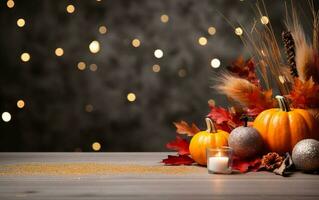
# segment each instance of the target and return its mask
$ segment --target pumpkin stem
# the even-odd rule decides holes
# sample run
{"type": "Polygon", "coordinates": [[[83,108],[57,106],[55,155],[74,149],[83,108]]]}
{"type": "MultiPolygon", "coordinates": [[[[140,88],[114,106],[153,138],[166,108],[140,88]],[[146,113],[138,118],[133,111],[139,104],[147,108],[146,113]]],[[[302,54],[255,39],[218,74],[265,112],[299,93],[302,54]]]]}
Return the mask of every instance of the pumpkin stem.
{"type": "Polygon", "coordinates": [[[246,115],[242,115],[240,118],[240,120],[244,122],[244,127],[247,127],[248,123],[248,121],[252,120],[251,117],[250,117],[246,115]]]}
{"type": "Polygon", "coordinates": [[[213,121],[209,118],[205,118],[207,128],[206,132],[211,133],[216,133],[217,131],[216,127],[213,121]]]}
{"type": "Polygon", "coordinates": [[[277,95],[276,98],[278,101],[279,106],[282,111],[289,112],[290,110],[287,100],[285,99],[286,98],[280,95],[277,95]]]}

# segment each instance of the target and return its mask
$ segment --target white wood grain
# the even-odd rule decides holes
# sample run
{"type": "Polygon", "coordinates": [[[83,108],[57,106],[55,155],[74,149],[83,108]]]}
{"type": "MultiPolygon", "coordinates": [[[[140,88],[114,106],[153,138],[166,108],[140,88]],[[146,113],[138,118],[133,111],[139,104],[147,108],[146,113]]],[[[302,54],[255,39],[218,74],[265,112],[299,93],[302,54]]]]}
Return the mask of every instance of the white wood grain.
{"type": "MultiPolygon", "coordinates": [[[[38,200],[63,199],[69,200],[78,199],[156,199],[181,199],[185,200],[192,199],[243,199],[247,200],[254,199],[319,199],[319,179],[318,175],[314,175],[297,173],[291,177],[285,178],[269,173],[263,172],[243,174],[225,175],[209,175],[204,167],[200,173],[194,174],[173,175],[157,174],[130,174],[112,175],[62,176],[0,176],[0,200],[13,199],[34,199],[38,200]]],[[[0,167],[4,164],[11,164],[37,162],[54,163],[69,162],[103,162],[125,164],[160,165],[159,161],[167,155],[167,153],[0,153],[0,167]]]]}

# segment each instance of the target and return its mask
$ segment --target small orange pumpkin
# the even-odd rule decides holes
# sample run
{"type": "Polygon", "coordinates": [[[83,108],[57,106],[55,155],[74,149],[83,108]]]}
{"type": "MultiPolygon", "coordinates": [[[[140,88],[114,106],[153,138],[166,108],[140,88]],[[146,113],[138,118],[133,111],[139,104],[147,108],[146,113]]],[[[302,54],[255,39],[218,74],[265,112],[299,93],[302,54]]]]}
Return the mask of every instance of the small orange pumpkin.
{"type": "Polygon", "coordinates": [[[286,100],[283,96],[276,96],[279,103],[279,109],[277,108],[269,109],[262,112],[255,119],[253,127],[257,129],[260,133],[268,150],[273,152],[282,153],[291,152],[295,144],[301,140],[308,138],[319,139],[319,134],[316,133],[317,131],[315,127],[317,126],[316,121],[312,115],[308,111],[304,109],[290,109],[288,104],[286,100]]]}
{"type": "Polygon", "coordinates": [[[205,120],[207,125],[207,129],[206,131],[202,131],[194,135],[190,142],[189,149],[190,153],[192,157],[197,163],[201,165],[205,165],[207,164],[206,151],[207,148],[215,148],[224,146],[228,146],[228,139],[229,133],[221,130],[217,130],[213,122],[210,118],[206,118],[205,120]]]}

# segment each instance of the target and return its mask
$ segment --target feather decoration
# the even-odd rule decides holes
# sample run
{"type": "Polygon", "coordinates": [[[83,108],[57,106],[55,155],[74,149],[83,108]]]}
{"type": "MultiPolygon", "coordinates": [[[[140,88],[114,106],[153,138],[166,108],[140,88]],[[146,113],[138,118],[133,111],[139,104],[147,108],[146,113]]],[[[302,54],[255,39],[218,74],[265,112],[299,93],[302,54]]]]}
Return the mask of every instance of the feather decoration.
{"type": "Polygon", "coordinates": [[[233,99],[239,103],[245,106],[249,109],[254,109],[255,111],[254,112],[263,110],[274,107],[275,103],[272,97],[272,92],[271,90],[263,91],[258,87],[252,83],[245,79],[240,78],[230,75],[225,74],[219,80],[219,85],[215,86],[218,91],[219,92],[233,99]]]}
{"type": "MultiPolygon", "coordinates": [[[[296,54],[295,58],[297,71],[298,71],[299,79],[304,82],[309,80],[311,77],[315,83],[319,83],[319,59],[318,50],[314,48],[312,44],[309,44],[306,38],[303,28],[299,22],[299,19],[297,15],[297,11],[293,8],[292,9],[292,19],[290,23],[287,22],[288,29],[291,30],[291,33],[295,42],[295,48],[296,54]]],[[[317,29],[315,23],[313,29],[317,29]]],[[[317,42],[315,38],[313,42],[317,42]]],[[[317,37],[317,34],[312,36],[317,37]]]]}
{"type": "Polygon", "coordinates": [[[309,1],[310,7],[312,13],[313,19],[313,48],[318,51],[319,51],[319,11],[316,11],[315,6],[313,1],[309,1]]]}

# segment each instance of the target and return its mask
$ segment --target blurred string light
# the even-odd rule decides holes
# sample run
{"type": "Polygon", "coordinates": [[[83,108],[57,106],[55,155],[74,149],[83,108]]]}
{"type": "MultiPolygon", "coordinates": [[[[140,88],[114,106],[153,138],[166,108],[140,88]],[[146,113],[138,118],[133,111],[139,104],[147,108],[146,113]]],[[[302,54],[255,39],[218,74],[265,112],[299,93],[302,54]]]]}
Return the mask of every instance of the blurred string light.
{"type": "Polygon", "coordinates": [[[8,112],[3,112],[1,116],[3,121],[5,122],[9,122],[11,119],[11,114],[8,112]]]}
{"type": "Polygon", "coordinates": [[[98,67],[96,64],[90,64],[89,69],[94,72],[97,71],[98,67]]]}
{"type": "Polygon", "coordinates": [[[25,102],[24,101],[20,99],[20,100],[17,101],[17,107],[21,109],[24,108],[25,104],[25,102]]]}
{"type": "Polygon", "coordinates": [[[186,76],[187,73],[185,69],[180,69],[178,72],[178,76],[182,78],[186,76]]]}
{"type": "Polygon", "coordinates": [[[127,100],[131,102],[134,102],[136,99],[136,95],[135,94],[131,92],[132,93],[128,93],[127,96],[127,100]]]}
{"type": "Polygon", "coordinates": [[[141,43],[139,39],[136,38],[132,40],[132,46],[137,48],[138,47],[139,47],[141,43]]]}
{"type": "Polygon", "coordinates": [[[169,16],[165,14],[161,15],[160,19],[162,23],[167,23],[169,20],[169,16]]]}
{"type": "Polygon", "coordinates": [[[95,40],[93,41],[89,44],[89,49],[91,53],[98,53],[100,49],[100,45],[98,41],[95,40]]]}
{"type": "Polygon", "coordinates": [[[262,24],[264,24],[265,25],[269,23],[269,18],[266,16],[262,16],[260,20],[262,24]]]}
{"type": "Polygon", "coordinates": [[[235,27],[235,34],[239,36],[241,36],[243,33],[243,31],[241,27],[237,27],[236,29],[235,27]]]}
{"type": "Polygon", "coordinates": [[[22,27],[25,26],[25,20],[23,18],[19,18],[17,21],[17,25],[18,27],[22,27]]]}
{"type": "Polygon", "coordinates": [[[8,0],[7,3],[7,7],[9,8],[13,8],[15,4],[16,3],[12,0],[8,0]]]}
{"type": "Polygon", "coordinates": [[[87,104],[85,107],[85,111],[88,112],[92,112],[93,110],[93,105],[91,104],[87,104]]]}
{"type": "Polygon", "coordinates": [[[92,149],[95,151],[99,151],[101,148],[101,144],[98,142],[94,142],[92,145],[92,149]]]}
{"type": "Polygon", "coordinates": [[[55,52],[56,56],[60,57],[61,56],[64,54],[64,50],[61,48],[56,48],[55,52]]]}
{"type": "Polygon", "coordinates": [[[216,32],[216,28],[212,26],[208,28],[208,32],[210,35],[214,35],[216,32]]]}
{"type": "Polygon", "coordinates": [[[201,37],[198,39],[198,43],[202,46],[205,46],[207,43],[207,39],[205,37],[201,37]]]}
{"type": "Polygon", "coordinates": [[[219,59],[215,58],[211,60],[211,67],[215,68],[219,68],[221,63],[219,59]]]}
{"type": "Polygon", "coordinates": [[[157,58],[162,58],[163,56],[163,51],[160,49],[156,49],[154,52],[154,56],[157,58]]]}
{"type": "Polygon", "coordinates": [[[156,64],[155,63],[152,67],[153,72],[157,73],[160,72],[161,67],[159,66],[161,65],[156,64]]]}
{"type": "Polygon", "coordinates": [[[29,53],[25,52],[23,53],[22,53],[20,57],[23,62],[28,62],[29,61],[31,57],[29,53]]]}
{"type": "Polygon", "coordinates": [[[266,56],[266,52],[265,54],[264,50],[261,50],[261,54],[264,56],[266,56]]]}
{"type": "Polygon", "coordinates": [[[71,14],[72,13],[74,13],[75,9],[74,5],[71,4],[66,7],[66,11],[71,14]]]}
{"type": "Polygon", "coordinates": [[[77,68],[82,71],[83,70],[86,68],[86,63],[81,61],[82,62],[80,62],[77,64],[77,68]]]}
{"type": "Polygon", "coordinates": [[[107,29],[106,26],[100,26],[99,29],[99,33],[102,34],[106,34],[107,33],[107,29]]]}

